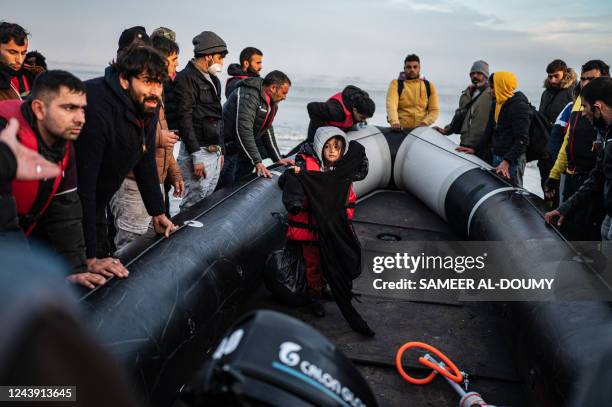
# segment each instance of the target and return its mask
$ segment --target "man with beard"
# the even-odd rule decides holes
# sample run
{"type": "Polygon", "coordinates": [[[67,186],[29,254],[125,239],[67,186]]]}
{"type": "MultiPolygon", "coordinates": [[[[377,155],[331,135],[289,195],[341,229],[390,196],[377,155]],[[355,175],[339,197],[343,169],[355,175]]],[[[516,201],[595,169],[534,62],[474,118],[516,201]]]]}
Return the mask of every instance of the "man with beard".
{"type": "MultiPolygon", "coordinates": [[[[544,82],[544,90],[541,96],[539,111],[548,121],[552,128],[555,123],[557,118],[566,105],[574,99],[574,89],[576,85],[576,73],[572,68],[568,68],[566,63],[562,60],[556,59],[549,63],[546,69],[547,73],[547,77],[544,82]]],[[[556,156],[552,156],[553,151],[549,148],[549,157],[538,160],[538,166],[540,173],[542,189],[545,191],[545,183],[552,168],[556,160],[556,156]]]]}
{"type": "Polygon", "coordinates": [[[88,261],[107,256],[110,251],[107,228],[106,207],[113,195],[120,187],[128,172],[132,170],[145,207],[151,216],[155,231],[168,237],[175,228],[164,212],[164,204],[159,184],[155,157],[158,110],[161,103],[162,85],[167,76],[166,62],[162,55],[150,47],[138,45],[119,53],[117,60],[106,69],[104,76],[86,82],[87,94],[86,122],[81,135],[75,144],[78,170],[78,189],[83,208],[83,225],[88,261]]]}
{"type": "Polygon", "coordinates": [[[444,135],[460,134],[460,146],[466,147],[475,148],[478,144],[486,129],[490,115],[492,98],[491,90],[489,84],[489,65],[484,61],[480,60],[474,62],[469,74],[472,85],[468,86],[462,93],[459,100],[459,106],[450,124],[442,128],[435,126],[434,129],[444,135]]]}
{"type": "Polygon", "coordinates": [[[73,274],[69,277],[70,281],[92,288],[105,282],[103,275],[125,277],[128,273],[122,266],[111,259],[103,259],[86,264],[85,249],[82,227],[82,211],[77,189],[76,166],[72,141],[76,140],[80,133],[85,120],[84,111],[86,104],[85,86],[77,77],[65,71],[49,71],[39,75],[34,82],[29,100],[25,102],[14,100],[0,102],[0,128],[4,128],[10,119],[16,119],[19,123],[19,139],[22,145],[37,152],[49,161],[58,165],[60,173],[56,176],[39,181],[29,180],[12,181],[11,193],[15,201],[18,218],[4,223],[0,228],[7,229],[12,225],[18,225],[28,239],[41,240],[54,249],[69,263],[73,274]]]}
{"type": "Polygon", "coordinates": [[[0,22],[0,100],[21,99],[29,94],[32,83],[37,73],[41,72],[43,68],[35,68],[24,65],[28,46],[27,32],[20,26],[16,24],[5,22],[0,22]]]}
{"type": "Polygon", "coordinates": [[[583,88],[580,95],[583,108],[582,114],[591,122],[598,132],[598,140],[602,142],[602,147],[599,151],[595,167],[590,173],[589,177],[582,184],[578,191],[556,209],[545,214],[545,219],[549,223],[558,216],[557,225],[561,226],[566,215],[586,204],[600,194],[603,194],[603,204],[606,212],[606,216],[601,227],[601,236],[603,241],[612,241],[612,141],[611,137],[612,119],[612,79],[608,77],[600,77],[592,80],[583,88]]]}
{"type": "MultiPolygon", "coordinates": [[[[146,233],[151,223],[151,217],[147,212],[133,174],[131,171],[123,182],[119,190],[111,199],[110,208],[114,218],[114,225],[117,232],[114,239],[116,247],[120,249],[138,237],[146,233]]],[[[174,187],[174,196],[178,197],[182,195],[184,184],[173,153],[174,146],[178,139],[177,135],[168,129],[163,102],[159,110],[159,118],[157,126],[156,151],[157,172],[159,176],[160,188],[163,188],[163,183],[167,176],[174,187]]],[[[168,79],[174,77],[178,60],[179,47],[175,42],[163,36],[155,35],[151,37],[152,46],[167,59],[168,79]]]]}
{"type": "MultiPolygon", "coordinates": [[[[598,152],[602,144],[597,138],[597,131],[586,117],[582,114],[583,108],[580,96],[574,102],[570,102],[558,117],[553,128],[549,145],[556,160],[545,184],[545,197],[558,203],[561,182],[563,178],[563,200],[566,200],[574,194],[588,177],[596,162],[598,152]]],[[[602,204],[601,199],[593,199],[588,203],[576,209],[564,220],[562,231],[570,240],[585,241],[597,241],[601,239],[601,224],[605,215],[602,204]]],[[[584,87],[592,80],[601,76],[609,77],[609,66],[601,60],[590,60],[583,65],[579,84],[580,88],[584,87]]]]}
{"type": "Polygon", "coordinates": [[[256,77],[244,79],[238,83],[237,88],[223,106],[224,136],[225,147],[227,152],[227,164],[223,171],[220,184],[223,187],[231,186],[241,178],[252,172],[255,167],[258,176],[269,178],[273,176],[263,163],[263,159],[270,157],[274,163],[283,165],[294,162],[289,159],[283,159],[277,145],[273,127],[273,122],[280,102],[285,100],[291,85],[291,80],[283,72],[275,70],[267,74],[265,78],[256,77]]]}
{"type": "Polygon", "coordinates": [[[417,127],[428,126],[435,122],[439,114],[439,106],[437,93],[435,88],[431,82],[424,78],[420,78],[420,60],[417,55],[411,54],[406,57],[404,63],[404,69],[400,74],[397,80],[392,80],[388,89],[386,99],[387,119],[390,124],[393,131],[411,130],[417,127]]]}
{"type": "Polygon", "coordinates": [[[263,66],[262,62],[263,58],[263,54],[259,49],[252,47],[247,47],[241,51],[239,58],[240,63],[238,64],[234,63],[229,65],[228,70],[228,75],[231,76],[227,79],[225,93],[226,99],[235,89],[238,82],[242,79],[250,77],[259,77],[263,66]]]}
{"type": "Polygon", "coordinates": [[[221,84],[217,76],[222,70],[224,59],[228,52],[225,41],[212,31],[205,31],[193,37],[194,57],[183,70],[177,74],[166,95],[166,115],[170,128],[178,130],[182,141],[177,162],[185,182],[185,193],[180,205],[181,211],[185,210],[212,193],[216,187],[224,160],[222,148],[222,127],[221,84]]]}

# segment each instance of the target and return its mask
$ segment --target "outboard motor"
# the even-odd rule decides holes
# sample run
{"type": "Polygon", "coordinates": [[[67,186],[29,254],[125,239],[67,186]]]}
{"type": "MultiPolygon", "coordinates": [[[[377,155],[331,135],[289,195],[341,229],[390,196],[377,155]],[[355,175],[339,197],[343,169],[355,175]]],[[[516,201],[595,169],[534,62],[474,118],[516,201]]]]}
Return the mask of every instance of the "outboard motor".
{"type": "Polygon", "coordinates": [[[212,357],[197,374],[193,380],[182,389],[180,398],[174,406],[285,406],[300,407],[313,406],[334,407],[338,406],[367,407],[378,406],[374,395],[362,375],[346,356],[329,340],[313,328],[295,318],[270,310],[261,310],[245,315],[221,342],[212,357]]]}

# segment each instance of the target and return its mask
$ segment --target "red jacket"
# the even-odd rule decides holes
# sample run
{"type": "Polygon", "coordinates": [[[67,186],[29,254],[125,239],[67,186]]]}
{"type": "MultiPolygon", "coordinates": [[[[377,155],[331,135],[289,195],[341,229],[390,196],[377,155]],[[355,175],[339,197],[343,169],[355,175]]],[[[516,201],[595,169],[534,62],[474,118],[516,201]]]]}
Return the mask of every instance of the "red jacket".
{"type": "Polygon", "coordinates": [[[328,121],[325,123],[329,126],[334,126],[339,128],[345,131],[347,131],[351,129],[353,125],[353,118],[352,114],[345,105],[342,99],[342,93],[337,93],[328,99],[328,101],[333,100],[337,101],[343,109],[345,116],[345,118],[343,122],[328,121]]]}
{"type": "MultiPolygon", "coordinates": [[[[16,201],[18,214],[21,220],[25,220],[25,222],[21,222],[24,227],[24,234],[29,235],[36,225],[37,220],[44,212],[50,203],[58,188],[62,179],[65,168],[67,167],[70,155],[70,144],[68,144],[63,158],[57,163],[60,168],[60,173],[53,181],[51,189],[46,189],[46,196],[39,196],[39,187],[43,181],[13,181],[11,185],[12,194],[16,201]]],[[[31,150],[39,151],[38,141],[35,133],[21,111],[22,102],[19,100],[8,100],[0,103],[0,116],[8,121],[11,118],[16,118],[20,125],[18,136],[20,143],[31,150]]]]}
{"type": "MultiPolygon", "coordinates": [[[[316,230],[316,220],[311,214],[308,208],[308,203],[307,201],[302,204],[303,209],[297,214],[288,213],[288,217],[289,225],[286,237],[291,240],[300,241],[318,241],[318,236],[316,230]]],[[[306,154],[299,154],[305,161],[307,171],[320,171],[320,167],[317,161],[313,156],[306,154]]],[[[354,205],[357,198],[351,185],[349,191],[348,202],[346,211],[349,220],[353,219],[354,211],[354,205]]]]}

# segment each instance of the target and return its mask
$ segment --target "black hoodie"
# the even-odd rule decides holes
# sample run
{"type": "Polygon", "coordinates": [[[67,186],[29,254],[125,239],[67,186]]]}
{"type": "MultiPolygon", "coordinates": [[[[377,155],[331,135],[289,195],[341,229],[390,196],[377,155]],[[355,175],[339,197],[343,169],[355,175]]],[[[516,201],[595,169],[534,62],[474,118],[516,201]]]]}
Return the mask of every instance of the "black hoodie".
{"type": "Polygon", "coordinates": [[[118,74],[113,68],[107,67],[105,76],[86,81],[87,95],[86,122],[78,139],[75,143],[78,172],[78,189],[83,208],[83,226],[88,258],[95,257],[97,245],[101,245],[106,242],[97,242],[96,231],[96,210],[105,207],[113,195],[119,188],[129,171],[133,170],[144,203],[148,213],[153,216],[164,214],[164,205],[160,189],[155,158],[157,113],[146,118],[141,115],[127,93],[120,87],[118,74]]]}
{"type": "MultiPolygon", "coordinates": [[[[343,122],[346,116],[342,107],[338,101],[334,100],[329,100],[325,102],[312,102],[307,105],[307,109],[310,120],[307,136],[307,141],[311,142],[314,138],[314,134],[319,127],[326,126],[328,122],[343,122]]],[[[351,99],[353,95],[361,93],[368,94],[356,86],[348,85],[342,92],[342,101],[349,111],[352,111],[351,99]]]]}
{"type": "Polygon", "coordinates": [[[236,63],[234,63],[229,65],[227,70],[229,77],[226,82],[225,95],[227,99],[236,88],[241,79],[243,79],[246,77],[259,77],[258,74],[247,71],[247,72],[243,71],[241,65],[236,63]]]}
{"type": "Polygon", "coordinates": [[[496,155],[501,156],[510,163],[514,163],[521,155],[525,153],[529,142],[529,133],[532,115],[531,111],[531,107],[527,98],[522,92],[518,91],[504,103],[500,111],[497,123],[494,120],[495,106],[493,104],[489,121],[487,128],[476,149],[477,153],[483,153],[490,143],[492,152],[496,155]]]}

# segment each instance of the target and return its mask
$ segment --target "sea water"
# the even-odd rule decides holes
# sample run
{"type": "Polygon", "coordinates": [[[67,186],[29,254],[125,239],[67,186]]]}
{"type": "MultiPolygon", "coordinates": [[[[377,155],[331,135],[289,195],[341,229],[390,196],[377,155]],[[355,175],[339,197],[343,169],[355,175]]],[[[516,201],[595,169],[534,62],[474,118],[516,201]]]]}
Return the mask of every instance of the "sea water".
{"type": "MultiPolygon", "coordinates": [[[[306,108],[307,104],[314,101],[324,101],[350,84],[357,86],[368,92],[375,103],[376,109],[374,116],[367,121],[371,125],[388,126],[386,118],[386,92],[391,78],[383,78],[375,81],[362,79],[354,77],[336,77],[323,75],[297,76],[291,76],[292,84],[286,100],[280,103],[277,115],[274,121],[274,130],[281,153],[286,153],[306,138],[309,120],[306,108]]],[[[469,79],[466,74],[466,82],[448,85],[443,83],[437,83],[434,79],[430,79],[436,87],[439,99],[440,114],[434,125],[443,127],[449,123],[458,105],[459,96],[469,83],[469,79]]],[[[80,65],[58,64],[54,66],[50,63],[50,68],[67,69],[84,80],[93,78],[103,74],[104,67],[80,65]]],[[[524,188],[542,197],[539,172],[535,162],[531,162],[527,166],[524,177],[524,188]]],[[[542,89],[521,89],[534,106],[538,105],[542,89]]],[[[228,75],[223,73],[219,75],[220,83],[225,84],[228,75]]],[[[452,135],[451,139],[458,143],[459,135],[452,135]]],[[[176,156],[179,148],[175,148],[176,156]]]]}

